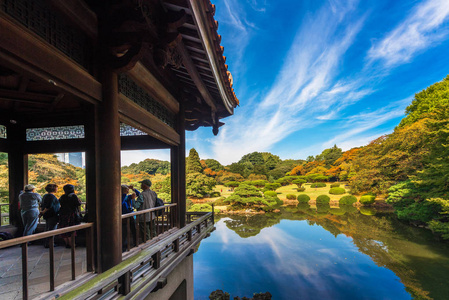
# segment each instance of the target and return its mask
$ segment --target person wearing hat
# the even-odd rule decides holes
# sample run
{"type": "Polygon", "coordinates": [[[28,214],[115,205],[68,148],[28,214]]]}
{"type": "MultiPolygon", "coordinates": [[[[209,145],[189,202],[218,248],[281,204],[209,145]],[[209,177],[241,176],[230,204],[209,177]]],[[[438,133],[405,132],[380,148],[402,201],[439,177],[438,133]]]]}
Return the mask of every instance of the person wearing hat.
{"type": "MultiPolygon", "coordinates": [[[[134,206],[135,200],[141,193],[131,185],[121,184],[122,202],[122,214],[132,213],[134,210],[134,206]],[[128,194],[131,189],[133,192],[132,194],[128,194]]],[[[127,248],[127,240],[128,242],[127,233],[127,219],[129,219],[130,224],[130,228],[133,238],[134,244],[138,245],[137,244],[136,237],[136,228],[134,216],[126,219],[123,219],[122,224],[122,249],[124,252],[127,248]]]]}
{"type": "Polygon", "coordinates": [[[19,201],[21,212],[21,216],[23,223],[24,227],[23,236],[32,235],[37,227],[39,215],[39,205],[42,201],[41,196],[35,192],[36,186],[29,184],[24,187],[24,192],[19,195],[19,201]]]}
{"type": "MultiPolygon", "coordinates": [[[[142,191],[140,195],[137,199],[135,203],[137,210],[144,210],[156,207],[155,206],[157,195],[154,191],[153,192],[150,188],[152,184],[150,179],[145,179],[140,182],[142,191]]],[[[139,216],[139,222],[140,236],[144,237],[146,231],[146,240],[150,240],[151,238],[156,236],[155,220],[155,216],[154,211],[150,213],[146,213],[139,216]]]]}

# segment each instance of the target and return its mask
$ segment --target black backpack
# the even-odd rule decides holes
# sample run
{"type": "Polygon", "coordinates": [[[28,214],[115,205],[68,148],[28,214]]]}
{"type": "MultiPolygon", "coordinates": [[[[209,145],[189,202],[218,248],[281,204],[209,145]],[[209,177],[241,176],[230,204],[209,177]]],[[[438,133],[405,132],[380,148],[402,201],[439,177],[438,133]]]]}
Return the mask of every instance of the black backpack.
{"type": "MultiPolygon", "coordinates": [[[[162,199],[158,198],[157,198],[155,203],[155,207],[159,207],[164,206],[164,203],[162,199]]],[[[156,215],[159,216],[161,216],[163,211],[162,209],[157,211],[156,210],[156,215]]]]}

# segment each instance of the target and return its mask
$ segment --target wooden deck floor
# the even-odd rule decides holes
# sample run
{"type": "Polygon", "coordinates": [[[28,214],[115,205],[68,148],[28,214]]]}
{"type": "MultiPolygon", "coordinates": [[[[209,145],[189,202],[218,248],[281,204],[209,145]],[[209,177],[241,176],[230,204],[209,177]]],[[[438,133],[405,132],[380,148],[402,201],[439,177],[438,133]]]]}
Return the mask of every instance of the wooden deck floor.
{"type": "MultiPolygon", "coordinates": [[[[4,300],[8,299],[22,299],[22,270],[21,247],[17,246],[0,250],[0,299],[4,300]]],[[[34,298],[50,290],[49,275],[49,249],[43,247],[43,245],[30,245],[28,249],[28,254],[29,298],[34,298]]],[[[70,250],[61,245],[55,248],[55,285],[57,286],[63,283],[71,280],[71,255],[70,250]]],[[[86,248],[77,246],[76,251],[75,268],[77,277],[82,274],[86,273],[86,248]]]]}

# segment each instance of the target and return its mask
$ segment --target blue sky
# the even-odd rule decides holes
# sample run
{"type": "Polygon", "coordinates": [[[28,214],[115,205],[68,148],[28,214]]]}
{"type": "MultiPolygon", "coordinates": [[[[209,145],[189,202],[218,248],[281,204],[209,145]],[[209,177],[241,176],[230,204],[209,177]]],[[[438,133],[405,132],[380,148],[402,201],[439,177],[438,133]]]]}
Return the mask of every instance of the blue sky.
{"type": "MultiPolygon", "coordinates": [[[[240,103],[234,115],[223,120],[226,124],[220,130],[218,136],[213,136],[211,128],[201,128],[194,132],[187,132],[187,151],[193,147],[199,152],[201,158],[215,158],[225,165],[237,161],[245,154],[255,151],[268,151],[283,158],[304,159],[336,144],[344,150],[357,146],[362,146],[381,135],[391,133],[404,115],[405,108],[412,100],[415,93],[449,75],[449,0],[362,0],[214,0],[216,15],[228,65],[234,79],[234,88],[240,103]]],[[[152,153],[149,157],[169,159],[168,152],[152,153]]]]}

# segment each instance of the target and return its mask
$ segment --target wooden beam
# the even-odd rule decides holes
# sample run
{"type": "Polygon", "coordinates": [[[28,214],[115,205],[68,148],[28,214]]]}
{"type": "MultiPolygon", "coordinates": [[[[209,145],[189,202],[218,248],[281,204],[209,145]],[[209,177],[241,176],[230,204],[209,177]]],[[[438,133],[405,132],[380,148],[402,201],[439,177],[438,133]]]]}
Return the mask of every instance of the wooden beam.
{"type": "Polygon", "coordinates": [[[155,100],[159,102],[172,112],[175,114],[177,114],[179,110],[179,103],[174,97],[154,76],[142,63],[138,62],[132,70],[128,71],[128,75],[141,87],[147,91],[155,100]]]}
{"type": "Polygon", "coordinates": [[[95,13],[86,5],[85,1],[79,0],[64,1],[56,0],[48,0],[54,8],[55,8],[68,18],[71,22],[77,26],[89,36],[92,40],[96,40],[98,36],[98,26],[97,17],[95,13]]]}
{"type": "Polygon", "coordinates": [[[119,94],[119,105],[120,119],[121,121],[147,133],[152,136],[170,145],[178,145],[180,140],[179,135],[175,130],[167,125],[147,111],[142,108],[122,94],[119,94]]]}
{"type": "Polygon", "coordinates": [[[56,95],[52,94],[38,93],[34,93],[22,91],[17,91],[4,89],[0,89],[0,96],[1,98],[10,99],[15,100],[13,99],[22,100],[32,100],[35,102],[52,102],[56,95]]]}
{"type": "Polygon", "coordinates": [[[87,148],[85,139],[66,139],[62,140],[58,140],[38,141],[32,141],[26,142],[24,148],[24,152],[28,154],[47,153],[82,152],[86,151],[86,147],[87,148]]]}
{"type": "Polygon", "coordinates": [[[215,103],[213,99],[201,78],[192,60],[190,55],[182,42],[179,42],[177,47],[182,56],[184,65],[188,72],[198,89],[206,103],[211,107],[212,112],[218,111],[217,110],[215,103]]]}
{"type": "Polygon", "coordinates": [[[54,86],[67,91],[87,101],[94,103],[102,99],[101,85],[95,78],[65,55],[33,33],[23,27],[19,26],[6,15],[0,11],[0,63],[13,70],[19,73],[25,73],[24,75],[37,78],[54,86]]]}
{"type": "Polygon", "coordinates": [[[144,135],[146,136],[122,136],[121,139],[121,150],[137,150],[158,149],[169,149],[170,147],[171,146],[149,135],[144,135]]]}

